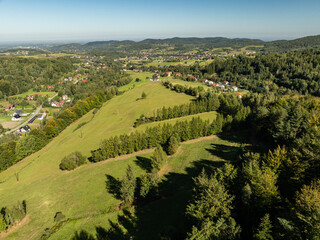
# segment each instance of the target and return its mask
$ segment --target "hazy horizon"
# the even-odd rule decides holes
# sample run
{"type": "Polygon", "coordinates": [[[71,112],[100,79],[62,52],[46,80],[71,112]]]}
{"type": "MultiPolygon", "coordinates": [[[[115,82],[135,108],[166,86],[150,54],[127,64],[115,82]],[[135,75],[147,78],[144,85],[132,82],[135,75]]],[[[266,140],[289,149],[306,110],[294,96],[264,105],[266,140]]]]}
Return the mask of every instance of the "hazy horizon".
{"type": "Polygon", "coordinates": [[[152,38],[151,37],[143,38],[135,38],[129,39],[125,38],[121,39],[105,38],[97,39],[91,38],[93,39],[71,40],[44,40],[22,41],[24,40],[18,41],[1,41],[0,39],[0,47],[19,47],[19,45],[27,47],[27,46],[44,45],[73,44],[71,43],[78,44],[85,44],[89,42],[102,41],[124,41],[126,40],[138,42],[141,41],[148,39],[160,39],[181,38],[210,38],[221,37],[228,38],[232,39],[237,38],[258,39],[267,42],[271,41],[284,40],[291,40],[299,38],[308,37],[303,35],[304,36],[299,36],[292,38],[285,38],[287,39],[281,38],[268,39],[249,37],[237,37],[215,36],[181,36],[152,38]]]}

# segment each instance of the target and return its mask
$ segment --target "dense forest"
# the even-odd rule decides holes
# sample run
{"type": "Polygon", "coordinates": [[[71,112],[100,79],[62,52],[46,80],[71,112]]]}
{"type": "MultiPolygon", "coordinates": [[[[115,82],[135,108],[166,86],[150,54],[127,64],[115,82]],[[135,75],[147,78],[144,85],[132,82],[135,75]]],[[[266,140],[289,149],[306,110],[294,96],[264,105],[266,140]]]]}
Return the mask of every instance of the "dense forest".
{"type": "Polygon", "coordinates": [[[214,81],[228,81],[246,89],[256,92],[262,93],[273,92],[278,92],[287,93],[294,92],[302,94],[311,94],[315,96],[320,96],[320,51],[312,50],[307,50],[309,51],[282,53],[278,53],[263,55],[258,55],[254,57],[246,57],[241,55],[234,58],[229,58],[221,60],[219,58],[207,67],[206,72],[214,81]]]}
{"type": "Polygon", "coordinates": [[[13,57],[0,57],[0,99],[13,95],[25,92],[32,88],[39,87],[42,85],[46,85],[54,84],[62,78],[67,74],[74,71],[76,67],[72,64],[76,61],[70,58],[46,59],[25,58],[13,57]]]}

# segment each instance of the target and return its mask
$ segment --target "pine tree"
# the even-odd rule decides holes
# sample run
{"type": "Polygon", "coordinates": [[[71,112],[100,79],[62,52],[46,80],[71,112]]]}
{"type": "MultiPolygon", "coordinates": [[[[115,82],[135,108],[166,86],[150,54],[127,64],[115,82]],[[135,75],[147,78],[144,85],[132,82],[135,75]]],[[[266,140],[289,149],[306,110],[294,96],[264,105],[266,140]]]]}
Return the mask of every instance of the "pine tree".
{"type": "Polygon", "coordinates": [[[164,165],[167,160],[167,156],[165,152],[163,150],[161,146],[159,145],[155,150],[153,155],[151,159],[151,165],[153,170],[159,171],[163,165],[164,165]]]}
{"type": "Polygon", "coordinates": [[[177,137],[172,135],[169,139],[169,142],[168,140],[166,151],[168,155],[172,155],[178,150],[179,144],[179,140],[178,142],[177,137]]]}
{"type": "Polygon", "coordinates": [[[128,165],[128,167],[126,171],[126,174],[121,184],[120,193],[121,198],[124,202],[128,203],[133,201],[134,197],[135,190],[136,186],[136,179],[134,175],[133,171],[130,165],[128,165]]]}
{"type": "Polygon", "coordinates": [[[272,223],[271,223],[269,214],[265,214],[264,217],[261,218],[259,226],[254,235],[254,239],[257,240],[273,240],[272,234],[272,223]]]}

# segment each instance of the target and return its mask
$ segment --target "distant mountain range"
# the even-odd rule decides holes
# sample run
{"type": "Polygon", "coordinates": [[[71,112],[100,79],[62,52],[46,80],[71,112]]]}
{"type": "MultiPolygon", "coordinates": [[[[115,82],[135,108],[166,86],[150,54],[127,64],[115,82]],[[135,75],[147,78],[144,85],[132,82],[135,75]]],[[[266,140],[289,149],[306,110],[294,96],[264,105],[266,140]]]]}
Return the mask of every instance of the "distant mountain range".
{"type": "Polygon", "coordinates": [[[163,49],[169,47],[173,47],[177,50],[189,50],[197,48],[204,49],[223,48],[227,47],[238,48],[249,46],[255,47],[256,51],[267,52],[279,52],[297,50],[312,48],[320,48],[320,35],[315,36],[311,36],[300,38],[293,40],[280,40],[268,42],[257,39],[239,38],[233,38],[233,39],[221,37],[199,38],[191,37],[193,38],[184,38],[154,39],[147,39],[137,42],[128,40],[122,41],[99,41],[89,42],[85,44],[80,44],[76,43],[60,45],[52,47],[51,50],[56,50],[60,51],[67,50],[97,50],[120,51],[141,50],[154,48],[163,49]]]}
{"type": "Polygon", "coordinates": [[[235,49],[250,46],[252,50],[255,50],[262,53],[291,51],[312,48],[320,49],[320,35],[315,36],[309,36],[292,40],[280,40],[268,42],[259,39],[237,38],[212,37],[204,38],[198,38],[194,37],[188,38],[179,38],[179,37],[164,39],[146,39],[138,42],[129,40],[119,41],[114,40],[108,41],[96,41],[83,44],[78,43],[74,43],[59,45],[48,47],[44,47],[40,48],[54,51],[113,51],[117,52],[122,51],[142,50],[153,49],[165,49],[169,48],[177,50],[209,49],[218,48],[225,48],[230,47],[235,49]]]}

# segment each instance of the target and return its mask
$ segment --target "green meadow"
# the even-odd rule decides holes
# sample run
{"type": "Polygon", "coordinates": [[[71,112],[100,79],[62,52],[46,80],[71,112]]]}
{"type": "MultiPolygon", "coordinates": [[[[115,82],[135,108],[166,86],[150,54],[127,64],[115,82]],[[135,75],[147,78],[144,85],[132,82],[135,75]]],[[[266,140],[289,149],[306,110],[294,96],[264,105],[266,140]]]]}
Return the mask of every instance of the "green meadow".
{"type": "MultiPolygon", "coordinates": [[[[137,130],[132,127],[135,120],[142,114],[152,114],[153,110],[166,106],[172,106],[189,102],[193,98],[187,95],[176,93],[165,88],[158,82],[147,81],[142,84],[131,89],[105,103],[97,113],[90,112],[72,124],[44,148],[38,152],[28,157],[0,174],[0,196],[1,206],[9,206],[20,200],[27,200],[27,216],[25,222],[6,234],[6,239],[39,239],[46,229],[54,226],[54,217],[56,212],[61,212],[70,220],[53,235],[49,239],[66,239],[71,238],[75,231],[85,230],[93,234],[97,226],[109,229],[109,220],[117,222],[117,216],[123,212],[117,209],[120,201],[106,190],[107,174],[117,179],[122,179],[128,164],[132,166],[137,177],[147,171],[139,163],[137,156],[148,158],[152,155],[152,149],[128,156],[123,156],[94,164],[89,163],[69,172],[60,171],[59,164],[62,158],[73,151],[79,151],[89,157],[91,150],[98,148],[100,141],[109,137],[143,129],[159,122],[142,125],[137,130]],[[140,99],[142,92],[148,94],[146,99],[140,99]]],[[[210,140],[205,137],[203,141],[195,141],[191,144],[183,144],[175,155],[170,158],[164,172],[166,174],[163,180],[165,184],[173,173],[179,173],[191,180],[187,170],[196,160],[220,161],[225,160],[213,152],[208,150],[216,144],[237,147],[239,143],[224,140],[213,136],[210,140]]],[[[147,207],[160,211],[170,212],[171,205],[177,197],[186,194],[190,194],[190,185],[184,187],[170,198],[147,207]]],[[[165,217],[154,217],[148,221],[142,217],[140,221],[146,221],[144,224],[151,226],[145,234],[153,236],[163,230],[159,227],[152,230],[152,221],[164,224],[174,224],[182,215],[173,216],[169,223],[165,223],[165,217]]],[[[213,120],[216,115],[215,111],[181,118],[183,120],[198,116],[204,119],[213,120]]],[[[173,123],[179,119],[177,119],[163,121],[173,123]]],[[[143,238],[143,230],[139,233],[143,238]]],[[[169,186],[168,191],[175,186],[169,186]]]]}
{"type": "Polygon", "coordinates": [[[16,97],[20,98],[18,97],[24,98],[28,95],[31,95],[40,94],[44,96],[45,96],[49,95],[47,96],[52,97],[57,93],[55,92],[36,92],[31,89],[26,92],[21,94],[15,95],[12,97],[16,97]]]}

